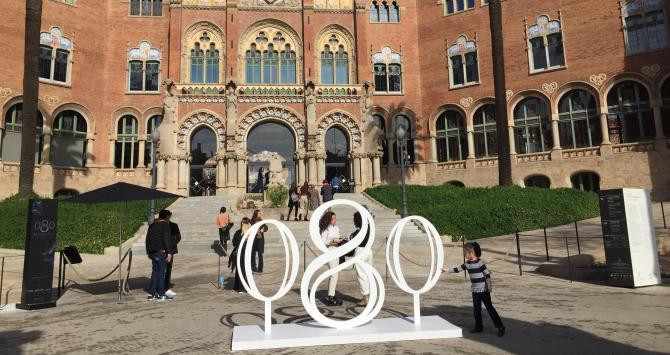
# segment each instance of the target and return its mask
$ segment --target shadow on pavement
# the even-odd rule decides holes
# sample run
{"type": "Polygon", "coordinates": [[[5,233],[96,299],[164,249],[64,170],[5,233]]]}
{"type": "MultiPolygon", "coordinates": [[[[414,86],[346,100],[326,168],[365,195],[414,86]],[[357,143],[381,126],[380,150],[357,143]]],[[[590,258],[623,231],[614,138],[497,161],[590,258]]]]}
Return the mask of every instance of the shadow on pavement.
{"type": "Polygon", "coordinates": [[[422,315],[438,315],[463,329],[463,337],[472,341],[484,343],[504,351],[517,354],[530,353],[557,354],[659,354],[626,344],[612,341],[573,327],[545,322],[534,323],[508,318],[503,313],[501,316],[507,330],[505,337],[498,337],[492,322],[488,317],[487,312],[483,310],[484,333],[470,335],[469,330],[474,326],[474,319],[471,307],[459,307],[444,305],[440,306],[421,308],[422,315]]]}
{"type": "MultiPolygon", "coordinates": [[[[67,286],[65,290],[67,291],[69,289],[82,291],[88,293],[92,295],[99,295],[113,293],[118,291],[118,280],[113,280],[111,281],[99,282],[84,284],[76,284],[67,286]]],[[[136,277],[128,279],[128,283],[131,290],[143,290],[148,286],[150,279],[146,277],[136,277]]]]}
{"type": "Polygon", "coordinates": [[[0,331],[0,353],[10,355],[21,354],[25,353],[21,350],[21,346],[35,341],[42,336],[42,331],[16,331],[0,331]]]}

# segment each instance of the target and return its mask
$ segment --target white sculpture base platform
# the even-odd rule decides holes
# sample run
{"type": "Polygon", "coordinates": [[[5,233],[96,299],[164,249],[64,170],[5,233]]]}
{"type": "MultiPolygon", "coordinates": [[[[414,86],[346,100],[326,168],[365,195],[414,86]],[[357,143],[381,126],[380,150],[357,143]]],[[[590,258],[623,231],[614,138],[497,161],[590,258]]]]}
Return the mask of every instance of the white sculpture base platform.
{"type": "Polygon", "coordinates": [[[421,318],[421,325],[416,327],[411,317],[407,318],[398,318],[376,319],[365,325],[351,329],[340,330],[323,326],[317,323],[283,324],[272,324],[271,334],[266,335],[261,325],[237,326],[233,329],[232,351],[262,349],[298,347],[344,344],[415,340],[454,338],[462,337],[462,329],[454,325],[438,316],[426,316],[421,318]]]}

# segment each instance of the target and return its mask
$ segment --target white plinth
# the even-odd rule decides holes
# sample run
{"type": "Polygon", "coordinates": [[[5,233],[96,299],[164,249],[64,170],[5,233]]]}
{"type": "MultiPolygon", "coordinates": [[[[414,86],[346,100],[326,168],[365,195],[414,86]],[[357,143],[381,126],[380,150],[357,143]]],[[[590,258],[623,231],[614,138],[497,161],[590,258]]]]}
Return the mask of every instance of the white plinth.
{"type": "Polygon", "coordinates": [[[415,340],[453,338],[462,337],[462,329],[456,326],[438,316],[421,317],[421,325],[416,327],[411,318],[398,318],[376,319],[365,325],[351,329],[340,330],[323,326],[317,323],[285,324],[273,324],[271,330],[271,334],[265,334],[263,327],[259,325],[241,326],[234,327],[232,345],[232,351],[262,349],[344,344],[415,340]]]}

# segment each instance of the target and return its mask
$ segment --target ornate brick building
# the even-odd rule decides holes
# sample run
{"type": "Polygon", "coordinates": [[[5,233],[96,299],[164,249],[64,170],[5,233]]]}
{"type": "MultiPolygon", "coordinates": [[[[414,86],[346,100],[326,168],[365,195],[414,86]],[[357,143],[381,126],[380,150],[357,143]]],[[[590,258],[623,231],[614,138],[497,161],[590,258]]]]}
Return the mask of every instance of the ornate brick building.
{"type": "MultiPolygon", "coordinates": [[[[497,184],[497,149],[487,0],[102,0],[44,0],[40,54],[40,114],[35,187],[38,194],[54,195],[73,190],[80,192],[121,180],[149,186],[153,130],[160,134],[157,157],[158,187],[185,195],[199,194],[202,183],[209,180],[219,193],[254,191],[260,166],[271,170],[270,181],[317,183],[337,175],[356,182],[357,189],[399,181],[400,171],[395,129],[401,124],[409,131],[407,139],[410,184],[439,184],[447,182],[469,186],[488,186],[497,184]]],[[[668,0],[544,1],[512,0],[503,2],[509,129],[515,183],[526,186],[597,188],[638,187],[652,189],[656,198],[670,197],[670,50],[668,46],[668,0]]],[[[5,0],[0,8],[8,16],[0,25],[0,46],[5,54],[0,61],[0,102],[3,116],[0,125],[0,198],[17,191],[22,78],[24,3],[5,0]]]]}

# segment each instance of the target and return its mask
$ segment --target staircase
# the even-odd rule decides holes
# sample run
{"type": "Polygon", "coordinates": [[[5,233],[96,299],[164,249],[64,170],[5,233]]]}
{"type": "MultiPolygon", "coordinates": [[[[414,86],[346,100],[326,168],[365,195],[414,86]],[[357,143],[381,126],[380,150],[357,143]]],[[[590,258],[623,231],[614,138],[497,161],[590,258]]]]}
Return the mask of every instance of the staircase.
{"type": "MultiPolygon", "coordinates": [[[[221,206],[225,206],[231,214],[232,220],[235,224],[230,237],[238,229],[241,218],[246,217],[251,217],[253,210],[238,210],[230,211],[235,199],[223,196],[212,197],[193,197],[179,200],[172,210],[173,214],[172,221],[178,223],[183,238],[179,246],[179,254],[194,253],[212,253],[211,246],[214,241],[218,240],[218,231],[215,224],[215,219],[221,206]]],[[[387,208],[376,201],[360,193],[338,194],[335,199],[348,199],[359,203],[367,207],[374,219],[376,227],[375,240],[375,249],[379,243],[384,243],[394,225],[401,219],[393,210],[387,208]]],[[[343,237],[347,237],[355,230],[352,217],[355,210],[347,206],[336,206],[331,210],[337,214],[337,223],[343,237]]],[[[309,222],[295,221],[291,217],[291,221],[281,221],[287,225],[294,235],[299,245],[306,241],[311,245],[311,239],[309,235],[309,222]]],[[[427,242],[425,234],[414,224],[410,223],[405,226],[403,234],[403,243],[427,242]]],[[[266,237],[266,249],[280,246],[282,242],[275,229],[271,228],[266,237]]],[[[289,209],[270,209],[264,210],[263,219],[280,219],[289,209]]],[[[145,254],[144,238],[133,245],[133,254],[145,254]]]]}

